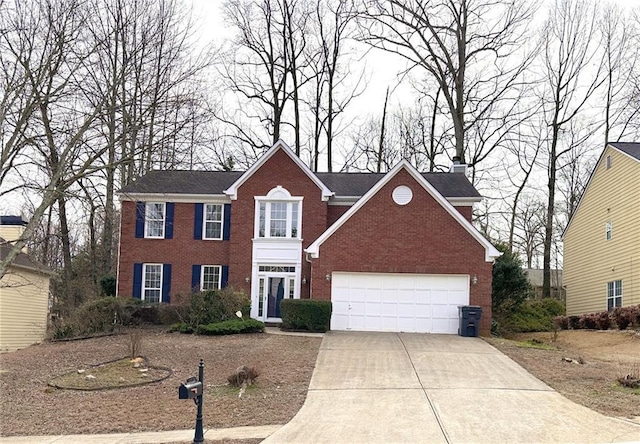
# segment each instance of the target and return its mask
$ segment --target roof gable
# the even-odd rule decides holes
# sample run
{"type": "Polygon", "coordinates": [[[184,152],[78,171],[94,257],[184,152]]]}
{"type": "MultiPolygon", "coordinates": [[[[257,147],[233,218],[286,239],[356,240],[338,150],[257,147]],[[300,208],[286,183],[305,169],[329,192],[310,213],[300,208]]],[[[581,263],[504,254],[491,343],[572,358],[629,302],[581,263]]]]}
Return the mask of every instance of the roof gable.
{"type": "Polygon", "coordinates": [[[600,170],[605,158],[605,155],[611,150],[615,150],[619,152],[633,160],[640,162],[640,143],[626,142],[613,142],[607,144],[601,154],[592,171],[578,203],[562,234],[562,238],[563,240],[570,227],[574,219],[578,213],[583,202],[584,198],[588,191],[596,174],[600,170]]]}
{"type": "Polygon", "coordinates": [[[323,201],[327,201],[334,194],[310,169],[282,140],[278,140],[275,144],[260,157],[257,162],[246,171],[228,188],[224,192],[232,200],[236,200],[239,187],[244,183],[259,169],[279,150],[285,152],[294,162],[318,187],[321,191],[323,201]]]}
{"type": "Polygon", "coordinates": [[[347,211],[330,227],[305,250],[311,257],[315,258],[319,257],[319,252],[320,246],[354,215],[358,211],[394,177],[403,169],[407,171],[419,185],[429,193],[439,205],[443,207],[476,241],[482,245],[485,250],[485,261],[490,262],[501,254],[467,219],[462,216],[444,196],[440,193],[407,161],[403,160],[392,169],[381,179],[359,200],[347,211]]]}

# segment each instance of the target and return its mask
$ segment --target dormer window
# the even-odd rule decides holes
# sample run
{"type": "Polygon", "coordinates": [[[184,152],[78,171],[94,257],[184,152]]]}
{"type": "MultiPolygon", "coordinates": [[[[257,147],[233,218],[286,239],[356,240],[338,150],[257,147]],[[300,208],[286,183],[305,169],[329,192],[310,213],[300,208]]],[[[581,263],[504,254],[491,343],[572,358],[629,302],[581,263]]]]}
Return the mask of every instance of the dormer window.
{"type": "Polygon", "coordinates": [[[287,190],[279,186],[270,191],[266,197],[256,197],[256,230],[255,237],[260,238],[288,238],[299,239],[301,231],[301,219],[300,215],[302,199],[301,197],[292,197],[287,190]]]}

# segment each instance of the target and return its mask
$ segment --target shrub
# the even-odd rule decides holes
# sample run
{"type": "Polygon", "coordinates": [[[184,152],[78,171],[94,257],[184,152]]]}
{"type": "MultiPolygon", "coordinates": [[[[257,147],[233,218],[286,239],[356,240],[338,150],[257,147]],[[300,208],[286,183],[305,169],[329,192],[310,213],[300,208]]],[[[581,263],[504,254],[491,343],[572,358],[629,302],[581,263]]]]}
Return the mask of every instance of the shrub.
{"type": "Polygon", "coordinates": [[[633,324],[635,315],[635,307],[617,307],[612,311],[611,316],[617,327],[621,330],[625,330],[629,325],[633,324]]]}
{"type": "Polygon", "coordinates": [[[597,315],[591,314],[585,314],[580,317],[580,325],[582,328],[589,329],[595,329],[597,325],[596,316],[597,315]]]}
{"type": "Polygon", "coordinates": [[[247,333],[259,333],[264,332],[264,323],[253,319],[230,319],[220,322],[200,325],[195,329],[195,333],[203,335],[223,335],[247,333]]]}
{"type": "Polygon", "coordinates": [[[168,329],[169,332],[176,332],[188,334],[191,334],[195,332],[195,329],[189,324],[182,322],[178,323],[176,323],[170,326],[168,329]]]}
{"type": "Polygon", "coordinates": [[[602,330],[608,330],[611,326],[611,320],[608,312],[601,312],[594,315],[596,324],[596,328],[602,330]]]}
{"type": "Polygon", "coordinates": [[[495,247],[503,253],[494,263],[492,271],[492,314],[500,325],[523,304],[531,294],[531,290],[526,273],[522,268],[522,264],[517,254],[511,252],[506,244],[498,243],[495,247]]]}
{"type": "Polygon", "coordinates": [[[200,325],[215,323],[231,319],[236,319],[236,312],[239,311],[247,315],[250,311],[250,299],[245,292],[240,291],[236,291],[230,288],[220,290],[210,290],[202,292],[196,292],[189,295],[188,306],[184,308],[183,317],[183,321],[195,328],[200,325]]]}
{"type": "Polygon", "coordinates": [[[580,323],[580,316],[570,315],[572,316],[568,316],[568,320],[569,326],[571,329],[579,329],[581,328],[580,323]]]}
{"type": "Polygon", "coordinates": [[[541,300],[529,300],[522,304],[500,322],[501,333],[533,332],[538,331],[552,331],[554,328],[554,319],[559,316],[564,315],[565,309],[564,304],[560,301],[550,298],[546,298],[541,300]]]}
{"type": "Polygon", "coordinates": [[[280,304],[282,321],[282,327],[286,329],[306,330],[317,332],[324,332],[330,329],[330,323],[332,306],[330,301],[323,301],[304,299],[283,299],[280,304]]]}
{"type": "Polygon", "coordinates": [[[116,296],[116,277],[112,275],[106,275],[101,278],[99,282],[101,293],[101,295],[106,296],[116,296]]]}
{"type": "Polygon", "coordinates": [[[235,387],[240,387],[244,385],[252,385],[259,375],[259,374],[255,368],[246,366],[240,366],[232,375],[228,376],[227,380],[229,384],[235,387]]]}
{"type": "Polygon", "coordinates": [[[563,330],[567,330],[569,327],[569,318],[566,316],[558,316],[553,319],[554,325],[558,328],[563,330]]]}

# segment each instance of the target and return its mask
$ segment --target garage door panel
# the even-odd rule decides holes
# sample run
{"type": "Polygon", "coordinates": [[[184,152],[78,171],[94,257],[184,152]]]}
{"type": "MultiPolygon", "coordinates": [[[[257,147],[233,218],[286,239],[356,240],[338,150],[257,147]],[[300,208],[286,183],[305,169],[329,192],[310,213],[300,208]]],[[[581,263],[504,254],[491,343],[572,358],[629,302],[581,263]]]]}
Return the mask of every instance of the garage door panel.
{"type": "Polygon", "coordinates": [[[393,331],[447,333],[457,333],[458,319],[458,305],[465,305],[469,303],[469,277],[462,275],[423,275],[397,274],[355,273],[343,273],[335,272],[332,277],[332,300],[334,302],[331,328],[338,330],[393,331]]]}

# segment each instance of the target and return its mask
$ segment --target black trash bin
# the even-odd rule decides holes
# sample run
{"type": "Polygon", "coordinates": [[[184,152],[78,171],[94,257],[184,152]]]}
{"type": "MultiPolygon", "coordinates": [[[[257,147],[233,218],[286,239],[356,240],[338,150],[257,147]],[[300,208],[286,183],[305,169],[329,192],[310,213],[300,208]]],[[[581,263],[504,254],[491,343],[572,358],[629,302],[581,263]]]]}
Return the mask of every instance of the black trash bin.
{"type": "Polygon", "coordinates": [[[458,333],[460,336],[467,337],[477,337],[479,334],[480,319],[482,314],[482,308],[479,306],[459,306],[459,321],[460,321],[458,333]]]}

